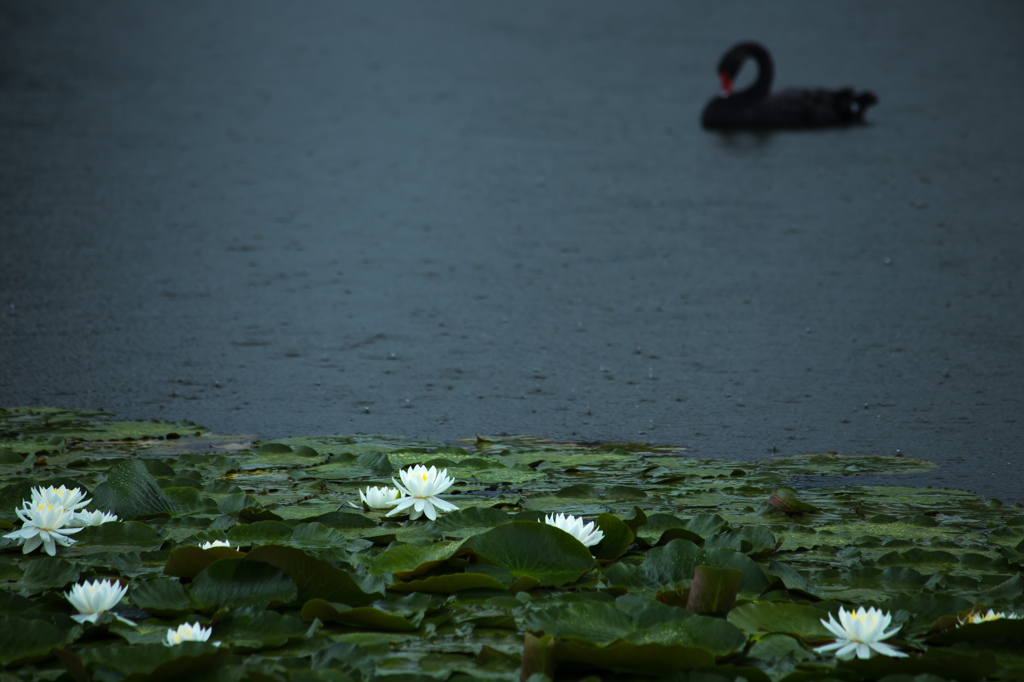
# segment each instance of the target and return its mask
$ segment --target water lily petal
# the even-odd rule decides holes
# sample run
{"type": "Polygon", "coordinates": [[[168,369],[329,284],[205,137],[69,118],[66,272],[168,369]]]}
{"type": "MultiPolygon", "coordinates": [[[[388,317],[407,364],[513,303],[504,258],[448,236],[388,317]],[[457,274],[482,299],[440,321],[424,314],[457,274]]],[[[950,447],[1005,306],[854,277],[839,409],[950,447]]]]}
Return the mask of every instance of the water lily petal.
{"type": "Polygon", "coordinates": [[[847,645],[847,643],[844,639],[844,641],[836,641],[829,644],[820,646],[815,648],[815,652],[824,653],[838,649],[843,647],[847,645]]]}
{"type": "Polygon", "coordinates": [[[827,622],[825,619],[820,619],[821,624],[838,638],[847,638],[847,633],[840,624],[836,622],[832,614],[829,614],[827,622]]]}
{"type": "Polygon", "coordinates": [[[433,497],[429,499],[433,505],[437,508],[442,511],[453,511],[459,508],[457,506],[445,500],[441,499],[437,497],[433,497]]]}
{"type": "Polygon", "coordinates": [[[385,516],[393,516],[414,505],[416,498],[408,496],[394,502],[395,508],[385,516]]]}
{"type": "Polygon", "coordinates": [[[886,656],[903,658],[909,655],[896,649],[890,645],[883,642],[874,642],[868,645],[878,653],[886,656]]]}

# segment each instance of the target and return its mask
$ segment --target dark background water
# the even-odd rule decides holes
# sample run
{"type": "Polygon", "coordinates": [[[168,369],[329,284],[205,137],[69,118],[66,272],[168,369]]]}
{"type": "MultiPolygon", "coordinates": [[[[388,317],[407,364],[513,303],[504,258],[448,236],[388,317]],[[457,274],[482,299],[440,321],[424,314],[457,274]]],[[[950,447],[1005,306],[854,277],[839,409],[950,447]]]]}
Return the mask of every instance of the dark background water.
{"type": "Polygon", "coordinates": [[[0,403],[104,407],[128,418],[192,419],[219,431],[265,436],[373,432],[447,440],[508,431],[584,441],[642,440],[691,447],[702,455],[744,459],[832,450],[850,454],[901,454],[938,461],[943,468],[908,482],[969,488],[1005,500],[1024,500],[1024,332],[1023,147],[1024,4],[1018,2],[866,1],[828,3],[566,2],[328,2],[33,3],[2,1],[0,17],[0,403]],[[778,85],[851,85],[875,90],[882,101],[863,128],[819,132],[722,136],[699,129],[699,112],[718,87],[713,68],[725,48],[750,37],[773,49],[778,85]]]}

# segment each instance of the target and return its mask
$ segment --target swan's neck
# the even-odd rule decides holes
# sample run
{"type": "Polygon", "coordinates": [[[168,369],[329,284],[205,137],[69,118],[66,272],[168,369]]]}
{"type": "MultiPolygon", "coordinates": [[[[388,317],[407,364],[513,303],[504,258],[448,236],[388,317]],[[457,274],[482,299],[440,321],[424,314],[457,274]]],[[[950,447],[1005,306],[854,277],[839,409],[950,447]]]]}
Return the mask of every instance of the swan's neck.
{"type": "Polygon", "coordinates": [[[774,72],[773,63],[770,55],[766,49],[758,44],[746,44],[744,57],[753,57],[758,67],[758,77],[750,87],[732,94],[729,99],[738,102],[752,102],[763,99],[768,96],[772,84],[774,72]]]}

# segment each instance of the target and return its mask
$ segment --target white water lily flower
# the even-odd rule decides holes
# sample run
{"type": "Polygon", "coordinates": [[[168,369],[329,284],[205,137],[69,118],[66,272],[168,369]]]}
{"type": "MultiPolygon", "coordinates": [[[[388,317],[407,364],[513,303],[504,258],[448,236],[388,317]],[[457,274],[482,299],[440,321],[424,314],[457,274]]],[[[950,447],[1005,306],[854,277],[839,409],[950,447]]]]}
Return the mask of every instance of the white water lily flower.
{"type": "Polygon", "coordinates": [[[78,511],[73,514],[73,522],[79,526],[98,526],[108,522],[114,522],[120,520],[118,516],[112,513],[107,513],[98,510],[96,511],[78,511]]]}
{"type": "Polygon", "coordinates": [[[32,505],[40,504],[58,506],[73,512],[85,507],[91,500],[86,498],[86,494],[79,488],[68,489],[63,485],[58,488],[51,486],[47,488],[36,487],[32,489],[32,505]]]}
{"type": "Polygon", "coordinates": [[[386,515],[392,516],[412,507],[409,518],[414,520],[425,514],[429,520],[434,520],[438,517],[436,510],[449,511],[457,509],[456,505],[435,497],[449,488],[454,483],[454,479],[448,475],[446,469],[438,472],[433,465],[429,470],[421,464],[399,472],[403,485],[392,479],[396,486],[403,494],[402,498],[390,501],[389,504],[396,507],[386,515]]]}
{"type": "Polygon", "coordinates": [[[881,641],[891,637],[899,631],[900,627],[885,631],[891,622],[891,614],[872,608],[866,610],[862,607],[854,611],[846,611],[843,607],[839,609],[839,624],[829,613],[829,621],[821,619],[821,623],[838,638],[834,643],[818,647],[814,651],[821,653],[837,650],[835,656],[846,661],[856,657],[862,659],[868,659],[875,653],[893,657],[906,657],[908,655],[881,641]]]}
{"type": "MultiPolygon", "coordinates": [[[[208,641],[212,633],[212,628],[203,628],[200,623],[197,622],[193,624],[186,623],[179,625],[177,629],[173,628],[168,629],[165,646],[173,646],[188,641],[198,641],[203,642],[208,641]]],[[[214,642],[214,644],[219,644],[219,642],[214,642]]]]}
{"type": "Polygon", "coordinates": [[[81,528],[66,527],[73,519],[73,511],[67,510],[63,507],[50,504],[40,498],[40,501],[24,502],[23,507],[14,509],[17,515],[24,523],[21,529],[5,535],[4,538],[18,539],[24,542],[23,553],[27,554],[42,545],[48,555],[55,556],[56,544],[67,546],[74,543],[74,539],[67,537],[67,534],[79,532],[81,528]]]}
{"type": "Polygon", "coordinates": [[[70,592],[65,595],[68,600],[79,612],[71,617],[79,623],[90,622],[95,623],[102,613],[112,608],[125,596],[128,588],[112,580],[97,580],[75,585],[70,592]]]}
{"type": "Polygon", "coordinates": [[[361,489],[359,493],[361,501],[369,507],[376,509],[384,509],[392,507],[392,502],[398,500],[401,495],[401,491],[396,488],[382,486],[380,487],[367,487],[365,493],[361,489]]]}
{"type": "Polygon", "coordinates": [[[599,529],[595,529],[595,522],[584,524],[582,516],[578,518],[571,515],[558,514],[545,516],[545,523],[560,529],[570,534],[586,546],[590,547],[599,543],[604,537],[604,533],[599,529]]]}
{"type": "Polygon", "coordinates": [[[218,540],[210,542],[206,542],[200,545],[200,548],[204,550],[209,549],[215,547],[230,547],[230,541],[224,540],[218,540]]]}
{"type": "Polygon", "coordinates": [[[980,612],[968,614],[966,618],[960,621],[958,625],[971,624],[975,624],[1002,619],[1020,619],[1023,617],[1014,613],[998,612],[989,609],[987,613],[980,613],[980,612]]]}

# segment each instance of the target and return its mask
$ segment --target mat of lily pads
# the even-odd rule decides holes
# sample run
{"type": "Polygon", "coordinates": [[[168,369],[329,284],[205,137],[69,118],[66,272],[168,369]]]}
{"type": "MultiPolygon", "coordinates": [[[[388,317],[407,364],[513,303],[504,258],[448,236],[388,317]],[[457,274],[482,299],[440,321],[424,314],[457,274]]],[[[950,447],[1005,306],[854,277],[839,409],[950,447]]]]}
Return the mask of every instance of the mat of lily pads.
{"type": "Polygon", "coordinates": [[[242,436],[218,435],[192,423],[124,422],[98,411],[39,408],[0,409],[0,534],[21,526],[15,510],[36,486],[64,485],[89,491],[95,508],[116,513],[122,520],[82,530],[52,557],[39,550],[25,555],[16,540],[0,540],[0,659],[6,679],[79,680],[207,679],[226,680],[572,680],[931,680],[1024,679],[1024,620],[959,625],[966,615],[985,609],[1024,614],[1024,511],[960,491],[901,486],[901,476],[935,468],[921,459],[812,454],[750,462],[701,459],[681,449],[636,443],[593,445],[557,443],[534,437],[478,437],[456,444],[367,435],[305,436],[261,442],[242,436]],[[442,497],[460,507],[431,523],[362,509],[358,489],[391,484],[400,469],[414,463],[446,469],[457,481],[442,497]],[[839,661],[813,650],[834,640],[819,621],[842,607],[875,606],[891,613],[898,633],[886,642],[910,656],[839,661]],[[130,588],[114,612],[136,625],[110,617],[79,625],[64,594],[82,580],[115,579],[130,588]],[[738,578],[732,598],[695,610],[690,592],[697,566],[738,578]],[[542,519],[554,512],[586,516],[605,532],[602,542],[590,549],[542,519]],[[197,621],[213,628],[213,641],[164,646],[168,628],[197,621]],[[848,485],[797,489],[786,484],[820,474],[848,485]],[[857,485],[863,474],[892,477],[890,486],[857,485]],[[232,547],[198,548],[214,540],[229,540],[232,547]]]}

